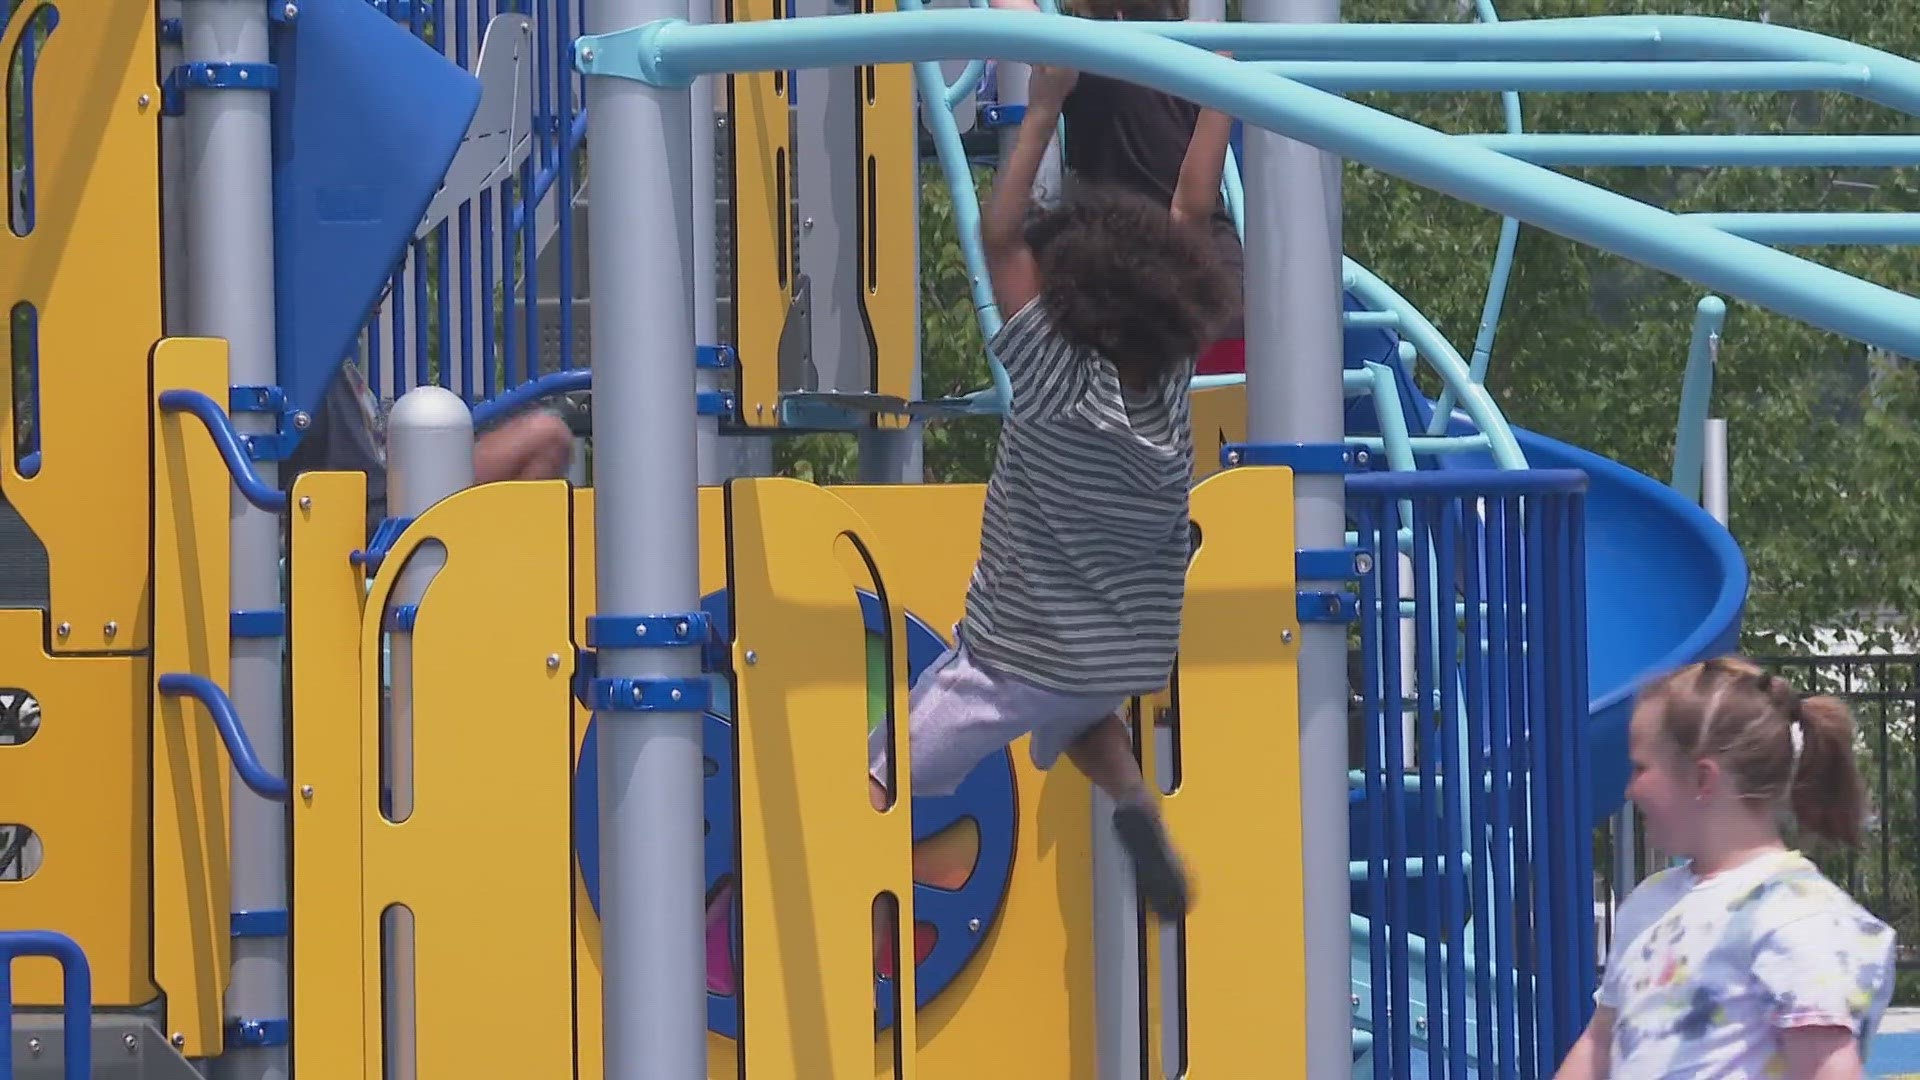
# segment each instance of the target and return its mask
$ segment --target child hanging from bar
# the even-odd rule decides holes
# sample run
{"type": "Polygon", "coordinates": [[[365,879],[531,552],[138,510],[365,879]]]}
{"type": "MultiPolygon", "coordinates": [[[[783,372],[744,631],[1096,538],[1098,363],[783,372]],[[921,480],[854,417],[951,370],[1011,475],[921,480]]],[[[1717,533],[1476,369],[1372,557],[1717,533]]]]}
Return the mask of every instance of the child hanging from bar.
{"type": "MultiPolygon", "coordinates": [[[[989,347],[1007,370],[1013,393],[986,496],[980,550],[953,645],[912,687],[908,723],[913,795],[950,795],[981,760],[1027,734],[1034,765],[1048,770],[1062,754],[1117,803],[1113,822],[1145,904],[1163,920],[1179,919],[1189,907],[1189,884],[1134,755],[1123,715],[1131,699],[1167,686],[1179,643],[1190,540],[1188,497],[1194,463],[1188,390],[1195,358],[1235,310],[1232,281],[1209,234],[1232,121],[1214,112],[1201,112],[1168,205],[1117,185],[1077,180],[1058,202],[1036,210],[1031,195],[1040,162],[1077,78],[1074,72],[1036,67],[1017,145],[1000,169],[980,231],[997,304],[1010,316],[989,347]]],[[[885,724],[877,727],[871,748],[871,796],[876,807],[886,807],[893,778],[885,724]]],[[[877,960],[891,953],[891,927],[877,924],[877,960]]]]}
{"type": "MultiPolygon", "coordinates": [[[[1185,100],[1144,86],[1084,73],[1064,104],[1064,163],[1071,180],[1114,184],[1170,207],[1181,175],[1181,165],[1194,134],[1201,108],[1185,100]]],[[[1196,374],[1241,374],[1246,370],[1242,308],[1243,252],[1237,229],[1223,200],[1216,194],[1206,221],[1221,264],[1232,276],[1232,308],[1218,335],[1198,357],[1196,374]]],[[[1097,20],[1132,22],[1182,21],[1187,17],[1186,0],[1069,0],[1070,13],[1097,20]]],[[[1035,0],[989,0],[993,9],[1038,11],[1035,0]]]]}

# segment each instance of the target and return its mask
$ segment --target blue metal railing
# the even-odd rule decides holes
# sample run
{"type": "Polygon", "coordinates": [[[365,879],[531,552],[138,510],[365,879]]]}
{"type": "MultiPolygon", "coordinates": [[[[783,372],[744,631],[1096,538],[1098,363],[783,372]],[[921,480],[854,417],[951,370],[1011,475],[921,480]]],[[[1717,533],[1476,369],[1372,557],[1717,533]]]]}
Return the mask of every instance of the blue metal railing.
{"type": "Polygon", "coordinates": [[[70,936],[50,931],[26,930],[22,931],[0,931],[0,1080],[12,1080],[14,1075],[12,973],[13,962],[20,957],[44,957],[58,961],[63,971],[62,1035],[63,1075],[66,1080],[91,1080],[91,1026],[92,1004],[90,967],[83,950],[70,936]]]}
{"type": "Polygon", "coordinates": [[[265,482],[253,466],[242,437],[234,427],[226,411],[213,399],[197,391],[175,389],[161,392],[158,402],[163,412],[184,412],[200,420],[213,440],[242,494],[256,507],[273,512],[284,510],[288,504],[286,495],[265,482]]]}
{"type": "Polygon", "coordinates": [[[239,720],[235,707],[222,688],[208,678],[193,674],[169,673],[158,676],[157,689],[161,695],[190,697],[205,707],[232,760],[236,772],[249,789],[263,798],[283,802],[290,801],[291,789],[288,781],[270,772],[260,760],[239,720]]]}
{"type": "Polygon", "coordinates": [[[1586,704],[1583,511],[1585,475],[1562,469],[1362,474],[1348,480],[1347,505],[1377,572],[1361,582],[1361,680],[1366,738],[1362,798],[1353,808],[1352,845],[1368,868],[1355,887],[1355,931],[1367,951],[1356,967],[1357,1027],[1370,1036],[1373,1075],[1379,1080],[1410,1075],[1418,1051],[1431,1077],[1550,1075],[1588,1016],[1584,987],[1591,985],[1591,846],[1583,827],[1580,771],[1586,704]],[[1401,578],[1397,534],[1408,526],[1414,531],[1412,584],[1417,610],[1447,610],[1463,599],[1461,619],[1414,620],[1415,686],[1402,686],[1401,578]],[[1426,702],[1407,720],[1402,701],[1426,702]]]}

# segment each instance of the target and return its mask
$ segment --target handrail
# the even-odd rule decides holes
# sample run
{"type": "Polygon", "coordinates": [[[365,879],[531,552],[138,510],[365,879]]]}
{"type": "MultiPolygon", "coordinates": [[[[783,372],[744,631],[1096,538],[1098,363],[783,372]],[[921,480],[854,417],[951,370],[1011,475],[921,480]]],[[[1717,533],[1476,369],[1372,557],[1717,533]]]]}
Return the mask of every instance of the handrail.
{"type": "Polygon", "coordinates": [[[1705,429],[1726,306],[1717,296],[1708,295],[1698,302],[1682,388],[1676,434],[1671,485],[1691,502],[1698,503],[1701,495],[1705,429]]]}
{"type": "MultiPolygon", "coordinates": [[[[582,73],[674,86],[706,73],[814,66],[911,62],[992,52],[1018,62],[1062,64],[1156,88],[1428,187],[1897,354],[1920,356],[1920,300],[1538,166],[1530,165],[1345,98],[1251,69],[1237,61],[1178,43],[1175,34],[1194,40],[1213,25],[1244,33],[1244,24],[1129,24],[1082,21],[1069,29],[1048,16],[1020,11],[887,11],[826,20],[804,19],[713,25],[667,20],[578,40],[582,73]]],[[[1876,58],[1875,78],[1862,92],[1887,104],[1920,104],[1920,65],[1828,41],[1821,59],[1876,58]]],[[[1726,30],[1730,41],[1753,27],[1707,20],[1608,17],[1559,27],[1572,40],[1606,28],[1644,28],[1664,50],[1668,27],[1726,30]]],[[[1814,35],[1771,27],[1810,47],[1826,40],[1814,35]]],[[[1487,36],[1510,23],[1465,28],[1487,36]]],[[[1331,27],[1291,26],[1293,30],[1324,35],[1331,27]]]]}
{"type": "Polygon", "coordinates": [[[591,368],[575,368],[541,375],[473,407],[472,418],[476,428],[484,426],[546,397],[591,389],[591,368]]]}
{"type": "Polygon", "coordinates": [[[192,697],[206,708],[233,762],[235,770],[247,787],[260,797],[279,802],[291,801],[291,789],[288,781],[270,773],[260,761],[238,718],[234,705],[220,686],[204,676],[182,673],[169,673],[158,676],[157,689],[162,695],[192,697]]]}
{"type": "Polygon", "coordinates": [[[91,1046],[92,990],[90,965],[81,946],[66,934],[43,930],[0,931],[0,1077],[11,1077],[13,1045],[11,967],[14,959],[31,956],[51,958],[61,965],[63,978],[62,1043],[65,1080],[91,1080],[91,1046]]]}
{"type": "Polygon", "coordinates": [[[283,511],[287,505],[287,495],[268,485],[254,468],[240,442],[240,438],[225,410],[210,397],[197,391],[175,389],[162,391],[157,399],[162,412],[185,412],[199,419],[207,430],[240,491],[255,507],[271,512],[283,511]]]}
{"type": "Polygon", "coordinates": [[[1871,71],[1863,64],[1826,61],[1666,61],[1662,62],[1574,61],[1361,61],[1285,60],[1248,62],[1253,68],[1331,92],[1393,91],[1422,92],[1542,90],[1572,92],[1739,91],[1857,90],[1871,83],[1871,71]]]}

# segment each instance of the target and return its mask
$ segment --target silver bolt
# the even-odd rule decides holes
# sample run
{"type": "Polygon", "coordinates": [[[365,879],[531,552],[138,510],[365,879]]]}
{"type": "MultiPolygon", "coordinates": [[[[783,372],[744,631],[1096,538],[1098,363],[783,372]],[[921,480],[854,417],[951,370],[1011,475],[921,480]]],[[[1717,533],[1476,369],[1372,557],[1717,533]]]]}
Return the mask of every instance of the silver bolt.
{"type": "Polygon", "coordinates": [[[292,417],[293,426],[298,430],[305,430],[311,425],[311,415],[304,411],[296,411],[292,417]]]}
{"type": "Polygon", "coordinates": [[[973,918],[968,920],[968,927],[971,932],[978,933],[981,927],[981,921],[977,918],[973,918]]]}
{"type": "Polygon", "coordinates": [[[184,1047],[186,1042],[186,1038],[182,1032],[175,1032],[170,1036],[170,1041],[173,1046],[177,1048],[184,1047]]]}
{"type": "Polygon", "coordinates": [[[586,47],[581,50],[581,59],[585,62],[591,63],[596,59],[596,50],[591,47],[586,47]]]}
{"type": "Polygon", "coordinates": [[[29,1038],[26,1045],[31,1056],[38,1058],[42,1051],[42,1046],[41,1041],[37,1038],[29,1038]]]}
{"type": "Polygon", "coordinates": [[[815,219],[812,217],[803,218],[802,227],[803,231],[812,230],[815,226],[815,219]]]}
{"type": "Polygon", "coordinates": [[[299,9],[297,5],[293,3],[287,3],[283,9],[283,14],[286,20],[291,21],[297,19],[299,13],[299,9]]]}
{"type": "Polygon", "coordinates": [[[671,700],[676,701],[680,701],[682,698],[682,692],[678,689],[671,690],[669,695],[671,700]]]}
{"type": "Polygon", "coordinates": [[[247,81],[250,77],[248,72],[243,68],[238,71],[237,76],[240,81],[247,81]]]}
{"type": "Polygon", "coordinates": [[[728,119],[723,116],[717,119],[717,126],[723,129],[728,126],[728,119]]]}
{"type": "Polygon", "coordinates": [[[63,639],[68,637],[71,632],[71,625],[67,622],[63,622],[58,625],[56,631],[57,635],[63,639]]]}
{"type": "Polygon", "coordinates": [[[640,637],[645,637],[649,633],[645,624],[638,624],[636,627],[636,635],[640,637]]]}
{"type": "Polygon", "coordinates": [[[689,631],[689,623],[685,620],[680,620],[676,622],[676,635],[683,637],[687,635],[689,631]]]}
{"type": "Polygon", "coordinates": [[[129,1033],[123,1036],[123,1043],[130,1054],[137,1054],[138,1048],[138,1041],[135,1035],[129,1033]]]}
{"type": "Polygon", "coordinates": [[[301,786],[301,795],[304,800],[310,800],[314,797],[315,790],[313,786],[309,784],[301,786]]]}
{"type": "Polygon", "coordinates": [[[1292,643],[1295,637],[1293,630],[1283,630],[1281,634],[1281,640],[1285,643],[1292,643]]]}
{"type": "Polygon", "coordinates": [[[138,106],[142,109],[149,107],[151,103],[151,95],[145,94],[141,94],[137,100],[138,106]]]}
{"type": "Polygon", "coordinates": [[[1415,1022],[1415,1026],[1417,1030],[1423,1033],[1427,1030],[1428,1022],[1426,1017],[1418,1017],[1415,1022]]]}
{"type": "Polygon", "coordinates": [[[1363,449],[1356,452],[1354,458],[1356,464],[1363,466],[1367,465],[1370,460],[1370,455],[1368,451],[1363,449]]]}
{"type": "Polygon", "coordinates": [[[116,621],[110,620],[103,627],[105,636],[110,639],[116,636],[118,628],[116,621]]]}
{"type": "Polygon", "coordinates": [[[549,670],[557,670],[561,664],[561,659],[560,655],[556,653],[548,654],[546,661],[546,665],[549,670]]]}
{"type": "Polygon", "coordinates": [[[1362,575],[1370,574],[1374,567],[1373,555],[1364,552],[1356,555],[1354,565],[1356,572],[1362,575]]]}
{"type": "Polygon", "coordinates": [[[1230,451],[1227,456],[1227,463],[1231,466],[1237,466],[1241,460],[1241,454],[1237,451],[1230,451]]]}
{"type": "Polygon", "coordinates": [[[1350,997],[1352,1007],[1357,1010],[1359,1008],[1361,1001],[1359,995],[1355,994],[1350,997]]]}
{"type": "Polygon", "coordinates": [[[757,652],[750,650],[745,653],[745,661],[747,665],[752,666],[757,664],[757,652]]]}
{"type": "Polygon", "coordinates": [[[312,507],[312,500],[311,496],[302,496],[299,501],[299,505],[302,510],[310,510],[312,507]]]}

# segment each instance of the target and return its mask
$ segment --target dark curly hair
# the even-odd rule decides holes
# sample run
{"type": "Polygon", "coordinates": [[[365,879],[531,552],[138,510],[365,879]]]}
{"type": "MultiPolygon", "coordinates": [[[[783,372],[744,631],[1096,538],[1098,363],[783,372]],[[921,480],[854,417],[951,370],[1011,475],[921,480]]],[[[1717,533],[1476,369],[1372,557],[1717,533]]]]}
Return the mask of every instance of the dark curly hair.
{"type": "Polygon", "coordinates": [[[1042,302],[1056,327],[1068,340],[1113,362],[1128,385],[1150,384],[1167,367],[1192,358],[1215,339],[1233,311],[1237,282],[1221,263],[1216,246],[1205,228],[1177,227],[1167,208],[1137,193],[1112,185],[1075,181],[1061,200],[1030,215],[1024,235],[1040,270],[1042,302]]]}

